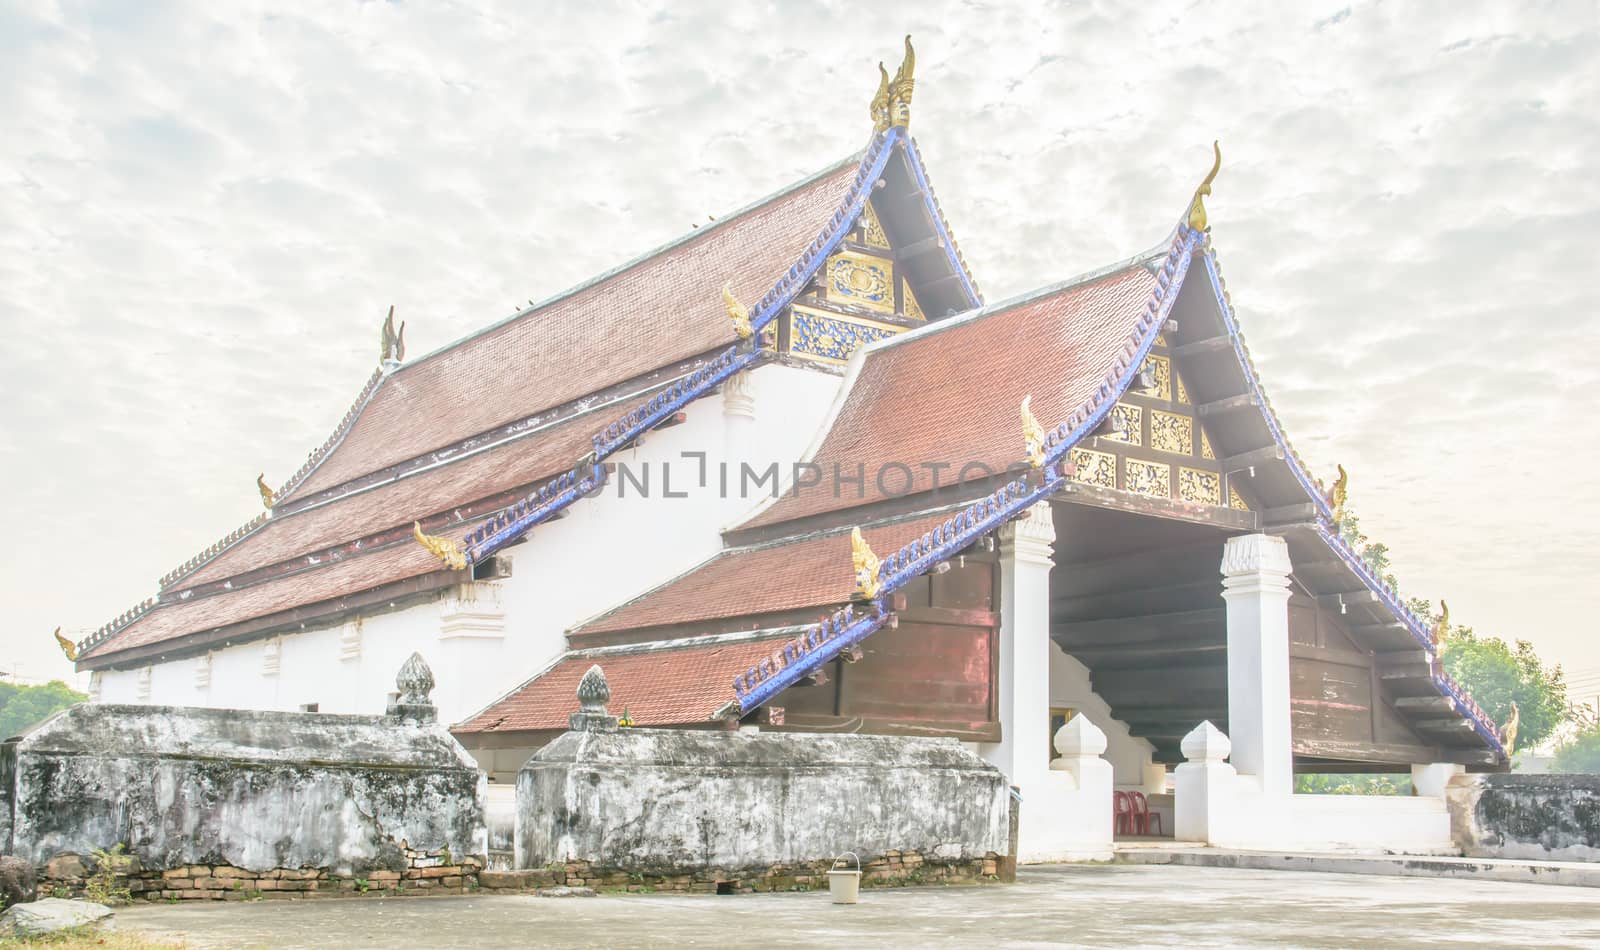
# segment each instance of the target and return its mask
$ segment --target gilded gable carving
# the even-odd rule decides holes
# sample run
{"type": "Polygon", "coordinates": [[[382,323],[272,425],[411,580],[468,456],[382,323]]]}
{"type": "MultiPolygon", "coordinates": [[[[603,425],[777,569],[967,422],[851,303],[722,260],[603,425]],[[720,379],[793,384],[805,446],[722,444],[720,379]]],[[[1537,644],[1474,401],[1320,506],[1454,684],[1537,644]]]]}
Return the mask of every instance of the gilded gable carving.
{"type": "Polygon", "coordinates": [[[1143,368],[1155,378],[1156,388],[1142,394],[1169,401],[1172,397],[1172,376],[1170,360],[1166,357],[1157,355],[1149,355],[1143,368]]]}
{"type": "Polygon", "coordinates": [[[1101,434],[1100,438],[1136,446],[1142,445],[1142,425],[1143,411],[1141,407],[1118,402],[1112,409],[1111,416],[1114,426],[1120,428],[1120,434],[1101,434]]]}
{"type": "Polygon", "coordinates": [[[1174,386],[1176,393],[1176,401],[1181,404],[1187,405],[1191,404],[1191,399],[1182,378],[1180,373],[1174,371],[1172,375],[1174,386]]]}
{"type": "Polygon", "coordinates": [[[1200,431],[1201,458],[1209,460],[1215,460],[1216,456],[1212,446],[1205,432],[1203,426],[1200,431]]]}
{"type": "Polygon", "coordinates": [[[1237,510],[1246,511],[1251,510],[1248,505],[1234,487],[1230,484],[1228,489],[1229,493],[1229,507],[1237,510]]]}
{"type": "Polygon", "coordinates": [[[1179,467],[1179,497],[1181,501],[1217,506],[1222,505],[1221,477],[1219,473],[1194,469],[1186,467],[1179,467]]]}
{"type": "Polygon", "coordinates": [[[791,352],[795,355],[821,362],[844,363],[861,346],[902,332],[901,328],[857,320],[796,305],[792,307],[791,330],[791,352]]]}
{"type": "Polygon", "coordinates": [[[863,207],[861,218],[864,242],[867,246],[886,250],[890,248],[890,244],[872,207],[871,203],[867,202],[863,207]]]}
{"type": "Polygon", "coordinates": [[[1150,447],[1156,450],[1185,455],[1193,455],[1193,421],[1189,416],[1152,409],[1150,421],[1150,447]]]}
{"type": "Polygon", "coordinates": [[[840,251],[830,257],[826,269],[828,298],[831,303],[857,306],[885,313],[893,313],[895,309],[893,263],[886,259],[849,251],[840,251]]]}
{"type": "Polygon", "coordinates": [[[1114,454],[1079,448],[1074,448],[1069,455],[1076,468],[1073,477],[1075,481],[1110,489],[1116,489],[1116,458],[1114,454]]]}
{"type": "Polygon", "coordinates": [[[1171,498],[1170,468],[1168,464],[1129,458],[1124,460],[1125,470],[1125,486],[1127,490],[1148,496],[1166,498],[1171,498]]]}

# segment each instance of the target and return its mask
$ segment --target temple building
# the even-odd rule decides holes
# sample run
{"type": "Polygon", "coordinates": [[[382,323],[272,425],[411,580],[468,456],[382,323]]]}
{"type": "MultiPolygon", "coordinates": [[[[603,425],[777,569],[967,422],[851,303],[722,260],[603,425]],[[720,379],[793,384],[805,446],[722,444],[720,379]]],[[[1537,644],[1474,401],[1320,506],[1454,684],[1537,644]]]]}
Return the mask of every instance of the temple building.
{"type": "Polygon", "coordinates": [[[1078,713],[1105,732],[1117,787],[1161,789],[1166,767],[1184,762],[1183,738],[1206,720],[1231,737],[1233,765],[1273,789],[1303,771],[1400,771],[1432,764],[1494,771],[1508,764],[1503,733],[1440,668],[1435,634],[1338,533],[1345,478],[1325,489],[1295,452],[1271,406],[1229,300],[1204,204],[1222,160],[1218,151],[1200,185],[1174,183],[1173,219],[1150,222],[1151,249],[1014,299],[986,303],[959,252],[909,128],[914,61],[908,40],[901,70],[878,88],[867,149],[663,247],[444,348],[408,362],[390,313],[379,364],[339,426],[280,489],[260,484],[265,511],[161,578],[159,593],[73,645],[98,701],[372,713],[401,661],[419,651],[437,673],[439,713],[497,783],[509,781],[530,754],[565,730],[577,681],[596,663],[611,682],[612,707],[638,726],[944,736],[970,743],[1023,791],[1044,786],[1055,729],[1078,713]]]}

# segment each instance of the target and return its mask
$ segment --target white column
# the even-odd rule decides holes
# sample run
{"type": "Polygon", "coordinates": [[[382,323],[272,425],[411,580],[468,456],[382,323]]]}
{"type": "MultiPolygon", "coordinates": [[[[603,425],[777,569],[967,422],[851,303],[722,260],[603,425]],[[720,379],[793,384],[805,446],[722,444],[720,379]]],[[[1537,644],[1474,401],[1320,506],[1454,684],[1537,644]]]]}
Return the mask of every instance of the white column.
{"type": "Polygon", "coordinates": [[[1446,788],[1453,777],[1465,773],[1465,765],[1450,763],[1431,763],[1429,764],[1413,764],[1411,770],[1415,795],[1444,798],[1446,788]]]}
{"type": "Polygon", "coordinates": [[[1231,538],[1226,542],[1221,567],[1226,608],[1229,716],[1233,766],[1242,774],[1257,776],[1263,792],[1272,796],[1293,794],[1293,772],[1290,715],[1288,609],[1291,564],[1286,543],[1279,537],[1257,534],[1231,538]]]}
{"type": "Polygon", "coordinates": [[[997,692],[1002,741],[980,745],[980,753],[1021,788],[1024,799],[1023,814],[1028,813],[1028,781],[1048,772],[1050,757],[1049,710],[1049,582],[1055,533],[1049,502],[1042,502],[1030,508],[1022,517],[1000,528],[1001,606],[997,692]]]}

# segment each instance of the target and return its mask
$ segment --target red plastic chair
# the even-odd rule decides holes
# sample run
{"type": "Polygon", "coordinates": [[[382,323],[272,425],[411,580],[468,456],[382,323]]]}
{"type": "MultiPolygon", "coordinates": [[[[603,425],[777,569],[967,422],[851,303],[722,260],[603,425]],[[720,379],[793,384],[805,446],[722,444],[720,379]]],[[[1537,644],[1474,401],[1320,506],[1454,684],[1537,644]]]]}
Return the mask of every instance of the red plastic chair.
{"type": "Polygon", "coordinates": [[[1114,791],[1113,795],[1114,813],[1114,833],[1121,835],[1130,835],[1135,833],[1135,813],[1133,801],[1127,792],[1119,791],[1114,791]]]}
{"type": "Polygon", "coordinates": [[[1147,836],[1151,834],[1150,827],[1153,821],[1157,835],[1162,834],[1161,814],[1157,813],[1151,813],[1146,796],[1141,792],[1136,791],[1128,793],[1132,801],[1132,818],[1138,834],[1147,836]]]}

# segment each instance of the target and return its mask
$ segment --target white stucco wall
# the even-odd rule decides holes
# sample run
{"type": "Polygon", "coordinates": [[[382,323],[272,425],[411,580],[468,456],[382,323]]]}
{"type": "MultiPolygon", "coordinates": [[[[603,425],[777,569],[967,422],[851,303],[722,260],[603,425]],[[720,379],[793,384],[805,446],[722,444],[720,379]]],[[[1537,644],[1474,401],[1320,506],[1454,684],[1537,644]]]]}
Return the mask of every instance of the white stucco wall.
{"type": "MultiPolygon", "coordinates": [[[[724,414],[725,393],[690,404],[684,424],[649,434],[641,445],[611,458],[637,474],[649,469],[649,498],[618,474],[600,497],[577,501],[564,519],[534,529],[528,540],[503,552],[512,561],[512,576],[496,583],[504,625],[470,618],[455,632],[442,632],[441,610],[450,594],[399,610],[362,617],[358,658],[340,658],[346,622],[282,634],[276,674],[263,673],[268,641],[257,640],[213,650],[208,685],[196,686],[196,657],[151,663],[150,697],[139,696],[140,669],[103,671],[99,701],[289,710],[314,702],[324,712],[382,712],[400,665],[412,651],[421,652],[434,670],[441,721],[458,722],[537,673],[565,649],[565,630],[682,573],[715,554],[721,547],[720,530],[753,507],[754,497],[739,497],[739,466],[748,461],[758,470],[778,461],[781,481],[811,442],[840,385],[839,376],[772,363],[752,371],[745,387],[755,404],[755,422],[724,414]],[[662,471],[670,471],[671,490],[687,497],[664,497],[662,471]],[[728,493],[720,491],[719,463],[729,465],[728,493]],[[706,485],[700,486],[702,463],[683,452],[705,452],[706,485]]],[[[493,597],[486,590],[473,615],[493,614],[493,597]]],[[[610,413],[594,418],[597,429],[610,422],[610,413]]]]}
{"type": "Polygon", "coordinates": [[[1076,659],[1065,653],[1053,640],[1050,644],[1050,706],[1055,707],[1071,707],[1086,717],[1105,733],[1107,744],[1103,757],[1113,765],[1115,785],[1133,787],[1143,785],[1145,778],[1144,769],[1151,763],[1153,749],[1145,740],[1132,736],[1124,722],[1114,719],[1109,705],[1092,689],[1089,669],[1076,659]]]}

